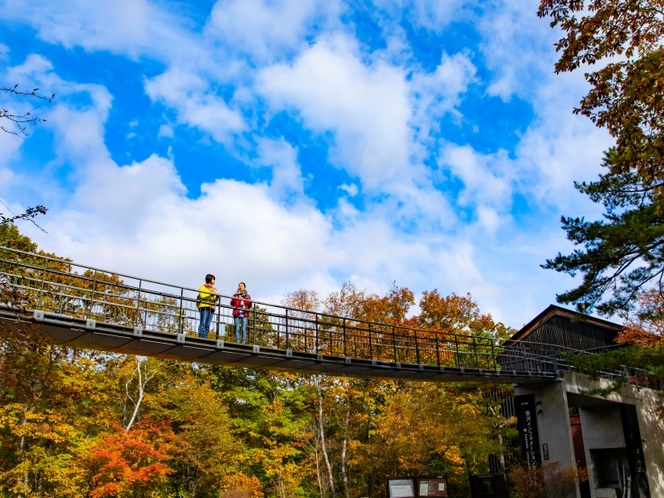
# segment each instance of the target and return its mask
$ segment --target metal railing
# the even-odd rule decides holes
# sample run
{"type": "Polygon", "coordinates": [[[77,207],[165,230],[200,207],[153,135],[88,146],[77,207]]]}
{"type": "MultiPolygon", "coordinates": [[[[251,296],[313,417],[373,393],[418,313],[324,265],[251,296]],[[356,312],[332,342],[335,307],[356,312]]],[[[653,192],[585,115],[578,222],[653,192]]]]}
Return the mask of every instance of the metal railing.
{"type": "MultiPolygon", "coordinates": [[[[551,344],[523,343],[502,344],[496,338],[477,335],[454,334],[439,330],[421,329],[368,321],[254,301],[248,315],[248,343],[270,348],[342,358],[349,358],[395,364],[414,364],[462,369],[549,372],[571,368],[563,361],[562,353],[572,350],[551,344]]],[[[77,318],[90,319],[103,323],[174,334],[196,335],[201,320],[197,306],[198,290],[111,272],[65,260],[0,246],[0,277],[5,289],[14,289],[23,297],[25,307],[77,318]]],[[[219,294],[211,324],[210,339],[237,342],[230,296],[219,294]]]]}

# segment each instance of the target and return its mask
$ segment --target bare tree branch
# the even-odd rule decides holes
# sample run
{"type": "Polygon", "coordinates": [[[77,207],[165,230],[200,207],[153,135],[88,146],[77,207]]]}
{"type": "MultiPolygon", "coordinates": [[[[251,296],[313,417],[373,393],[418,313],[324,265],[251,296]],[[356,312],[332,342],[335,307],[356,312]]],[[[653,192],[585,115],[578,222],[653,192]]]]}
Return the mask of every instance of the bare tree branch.
{"type": "MultiPolygon", "coordinates": [[[[0,118],[7,120],[13,124],[8,127],[0,124],[0,131],[15,135],[22,137],[28,137],[26,130],[28,125],[35,125],[47,120],[33,114],[37,107],[35,107],[23,113],[0,108],[0,118]]],[[[18,90],[18,84],[13,87],[0,87],[0,92],[12,95],[21,98],[28,98],[37,99],[50,104],[55,95],[54,93],[50,97],[37,93],[40,88],[36,88],[31,91],[26,91],[18,90]]]]}
{"type": "Polygon", "coordinates": [[[25,212],[21,214],[8,217],[0,212],[0,226],[8,224],[13,224],[17,221],[22,220],[26,220],[32,223],[43,232],[46,233],[46,231],[38,224],[33,219],[39,215],[45,215],[49,209],[41,205],[36,206],[27,208],[25,212]]]}

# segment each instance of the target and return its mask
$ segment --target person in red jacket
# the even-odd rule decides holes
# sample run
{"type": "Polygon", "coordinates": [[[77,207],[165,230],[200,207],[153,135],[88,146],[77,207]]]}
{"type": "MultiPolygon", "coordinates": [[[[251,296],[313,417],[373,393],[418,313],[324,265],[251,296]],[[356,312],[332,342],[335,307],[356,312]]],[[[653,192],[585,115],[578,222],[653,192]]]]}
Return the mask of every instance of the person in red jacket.
{"type": "Polygon", "coordinates": [[[242,330],[242,343],[245,344],[247,339],[247,328],[249,312],[252,306],[251,297],[246,290],[246,286],[244,282],[239,282],[237,291],[232,297],[230,303],[233,308],[233,314],[235,326],[236,343],[240,343],[240,330],[242,330]]]}

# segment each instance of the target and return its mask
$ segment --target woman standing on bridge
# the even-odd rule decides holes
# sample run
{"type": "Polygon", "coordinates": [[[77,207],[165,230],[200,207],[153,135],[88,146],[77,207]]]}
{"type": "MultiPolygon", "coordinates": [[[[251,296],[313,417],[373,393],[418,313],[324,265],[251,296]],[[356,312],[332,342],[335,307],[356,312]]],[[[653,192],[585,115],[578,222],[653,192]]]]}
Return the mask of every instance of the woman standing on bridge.
{"type": "Polygon", "coordinates": [[[246,286],[244,282],[239,282],[237,292],[233,295],[230,303],[233,308],[233,312],[235,327],[236,342],[240,343],[240,328],[242,331],[242,344],[246,343],[247,337],[247,327],[249,312],[251,308],[251,296],[246,291],[246,286]]]}
{"type": "Polygon", "coordinates": [[[207,338],[210,328],[212,317],[214,313],[214,303],[218,300],[219,296],[216,295],[216,290],[214,286],[215,280],[215,275],[207,274],[205,278],[205,284],[201,285],[196,303],[200,313],[200,320],[198,332],[198,336],[202,338],[207,338]]]}

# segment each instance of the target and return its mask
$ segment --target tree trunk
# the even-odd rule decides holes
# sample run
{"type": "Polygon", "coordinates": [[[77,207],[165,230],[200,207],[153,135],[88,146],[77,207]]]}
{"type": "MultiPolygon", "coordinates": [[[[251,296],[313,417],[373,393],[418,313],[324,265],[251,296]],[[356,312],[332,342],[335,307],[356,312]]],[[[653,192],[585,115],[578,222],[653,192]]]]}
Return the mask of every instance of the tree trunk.
{"type": "Polygon", "coordinates": [[[350,498],[350,494],[348,478],[346,461],[348,440],[348,435],[350,416],[350,405],[347,410],[345,419],[344,424],[344,433],[342,446],[341,459],[341,466],[343,481],[344,489],[346,498],[350,498]]]}
{"type": "MultiPolygon", "coordinates": [[[[136,357],[136,368],[138,380],[138,397],[135,403],[134,409],[131,417],[125,429],[125,433],[129,431],[135,421],[139,411],[140,406],[142,402],[144,394],[144,386],[141,369],[141,365],[139,357],[136,357]]],[[[129,380],[126,385],[127,396],[128,392],[129,380]]]]}
{"type": "Polygon", "coordinates": [[[317,480],[319,488],[319,494],[321,498],[324,496],[324,488],[323,481],[322,470],[320,466],[320,457],[318,449],[318,445],[317,442],[314,446],[315,462],[316,466],[316,470],[317,480]]]}
{"type": "Polygon", "coordinates": [[[336,492],[334,482],[334,476],[327,449],[324,431],[324,419],[322,394],[320,386],[320,378],[318,375],[316,379],[316,384],[318,396],[318,416],[319,421],[318,425],[319,435],[321,444],[321,448],[329,475],[329,484],[332,498],[336,498],[336,492]]]}
{"type": "Polygon", "coordinates": [[[278,477],[278,487],[279,497],[282,498],[286,498],[286,492],[281,472],[279,472],[278,477]]]}
{"type": "MultiPolygon", "coordinates": [[[[27,407],[24,406],[21,421],[21,426],[24,427],[27,423],[27,414],[34,410],[33,406],[27,407]]],[[[23,455],[25,451],[25,445],[26,439],[24,435],[21,435],[19,442],[19,450],[20,460],[23,461],[23,455]]],[[[25,488],[29,490],[29,470],[26,470],[22,478],[25,488]]],[[[24,495],[18,495],[20,498],[24,495]]]]}

